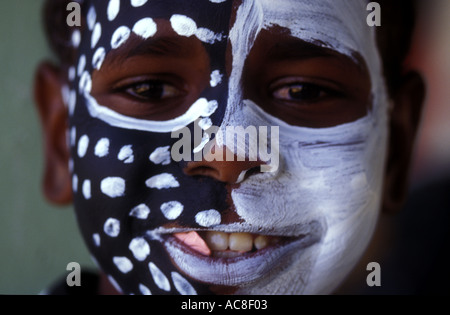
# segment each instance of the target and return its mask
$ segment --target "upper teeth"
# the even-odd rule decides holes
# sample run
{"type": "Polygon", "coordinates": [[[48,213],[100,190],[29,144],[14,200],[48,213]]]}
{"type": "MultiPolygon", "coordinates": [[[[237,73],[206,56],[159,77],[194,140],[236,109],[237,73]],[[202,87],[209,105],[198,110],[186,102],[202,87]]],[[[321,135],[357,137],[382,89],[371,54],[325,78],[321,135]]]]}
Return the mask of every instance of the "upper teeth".
{"type": "Polygon", "coordinates": [[[257,251],[264,248],[279,241],[278,237],[267,236],[263,235],[256,235],[248,233],[230,233],[211,231],[209,231],[204,234],[204,239],[210,249],[214,251],[221,251],[228,250],[240,252],[247,252],[251,251],[254,247],[257,251]]]}

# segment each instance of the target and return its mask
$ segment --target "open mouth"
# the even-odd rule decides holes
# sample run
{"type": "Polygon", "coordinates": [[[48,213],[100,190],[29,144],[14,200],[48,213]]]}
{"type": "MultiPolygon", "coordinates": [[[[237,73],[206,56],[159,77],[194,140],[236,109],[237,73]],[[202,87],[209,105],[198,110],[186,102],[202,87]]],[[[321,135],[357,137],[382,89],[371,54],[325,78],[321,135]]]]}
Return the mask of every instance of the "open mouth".
{"type": "Polygon", "coordinates": [[[176,233],[172,235],[185,245],[196,251],[200,254],[214,258],[233,258],[250,254],[255,253],[270,246],[275,246],[280,243],[294,239],[289,237],[282,237],[265,235],[261,235],[243,232],[233,233],[229,233],[218,231],[191,231],[189,232],[176,233]]]}
{"type": "Polygon", "coordinates": [[[284,236],[235,231],[237,232],[226,232],[218,230],[191,230],[173,231],[161,229],[157,232],[149,230],[148,237],[161,241],[173,262],[184,274],[200,282],[217,285],[232,286],[241,286],[258,280],[272,272],[277,268],[287,267],[292,261],[293,255],[300,255],[307,248],[320,241],[322,228],[316,221],[307,226],[304,232],[295,236],[284,236]]]}

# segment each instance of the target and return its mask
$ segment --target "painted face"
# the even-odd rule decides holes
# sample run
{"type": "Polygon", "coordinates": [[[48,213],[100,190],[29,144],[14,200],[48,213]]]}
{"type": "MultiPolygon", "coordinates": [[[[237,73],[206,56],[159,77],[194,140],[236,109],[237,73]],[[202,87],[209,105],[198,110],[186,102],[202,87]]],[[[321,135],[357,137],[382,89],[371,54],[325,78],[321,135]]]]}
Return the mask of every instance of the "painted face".
{"type": "MultiPolygon", "coordinates": [[[[387,133],[387,101],[373,29],[367,27],[365,2],[290,0],[277,1],[175,0],[107,0],[88,2],[85,28],[73,32],[72,41],[78,52],[77,64],[68,70],[69,86],[64,90],[70,115],[69,141],[71,146],[74,200],[77,217],[83,236],[95,260],[119,291],[130,294],[206,294],[225,288],[244,294],[272,294],[327,293],[334,289],[355,264],[369,241],[378,215],[387,133]],[[216,152],[230,151],[238,158],[240,146],[246,146],[246,141],[230,148],[222,137],[202,132],[199,139],[192,138],[191,149],[186,154],[193,162],[174,160],[173,148],[179,140],[171,133],[182,128],[195,134],[196,130],[209,130],[216,125],[218,134],[228,127],[277,127],[280,139],[276,141],[277,165],[267,171],[255,171],[255,166],[268,163],[225,162],[211,165],[205,157],[196,161],[195,156],[209,139],[216,152]],[[240,176],[212,176],[221,166],[225,165],[240,176]]],[[[271,140],[269,136],[259,134],[264,147],[271,140]]]]}

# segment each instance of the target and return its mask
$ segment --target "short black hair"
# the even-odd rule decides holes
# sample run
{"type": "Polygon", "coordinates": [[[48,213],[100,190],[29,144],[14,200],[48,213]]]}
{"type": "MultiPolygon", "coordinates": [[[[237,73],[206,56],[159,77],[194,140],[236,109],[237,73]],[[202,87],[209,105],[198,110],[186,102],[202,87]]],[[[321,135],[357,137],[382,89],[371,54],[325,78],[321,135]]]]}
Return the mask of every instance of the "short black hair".
{"type": "MultiPolygon", "coordinates": [[[[404,62],[411,48],[417,14],[417,0],[377,0],[382,9],[382,26],[377,27],[377,43],[383,63],[384,73],[390,94],[400,85],[402,75],[404,62]]],[[[68,12],[66,8],[70,0],[47,0],[44,5],[43,16],[44,29],[51,49],[62,66],[67,66],[74,63],[76,54],[71,44],[72,27],[67,26],[66,20],[68,12]]],[[[88,1],[82,0],[77,0],[81,7],[82,16],[86,16],[88,1]]]]}

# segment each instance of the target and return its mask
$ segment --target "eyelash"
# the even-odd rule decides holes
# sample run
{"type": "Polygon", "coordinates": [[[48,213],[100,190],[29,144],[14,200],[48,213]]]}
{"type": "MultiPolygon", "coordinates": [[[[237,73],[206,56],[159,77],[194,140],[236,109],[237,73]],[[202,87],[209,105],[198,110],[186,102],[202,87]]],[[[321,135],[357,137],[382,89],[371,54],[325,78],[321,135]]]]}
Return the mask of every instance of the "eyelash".
{"type": "Polygon", "coordinates": [[[150,101],[155,102],[178,97],[182,94],[182,91],[172,84],[159,80],[144,80],[146,81],[141,81],[116,88],[115,90],[121,93],[124,93],[129,96],[140,100],[141,101],[150,101]]]}
{"type": "Polygon", "coordinates": [[[336,90],[313,83],[297,82],[290,83],[280,84],[276,87],[271,89],[271,97],[278,101],[296,103],[311,103],[316,102],[328,97],[334,96],[338,96],[340,93],[336,90]]]}
{"type": "MultiPolygon", "coordinates": [[[[339,95],[339,92],[330,88],[313,83],[299,82],[294,82],[290,83],[280,84],[276,87],[271,89],[270,93],[272,98],[278,101],[294,103],[313,103],[330,96],[335,96],[339,95]]],[[[154,102],[175,98],[181,95],[183,92],[172,84],[159,80],[144,80],[116,88],[115,90],[125,94],[141,101],[154,102]],[[146,91],[152,93],[157,93],[157,95],[143,95],[146,91]]]]}

